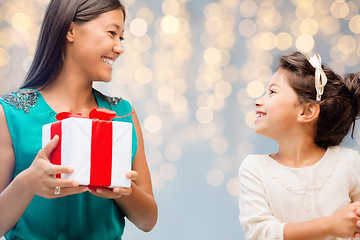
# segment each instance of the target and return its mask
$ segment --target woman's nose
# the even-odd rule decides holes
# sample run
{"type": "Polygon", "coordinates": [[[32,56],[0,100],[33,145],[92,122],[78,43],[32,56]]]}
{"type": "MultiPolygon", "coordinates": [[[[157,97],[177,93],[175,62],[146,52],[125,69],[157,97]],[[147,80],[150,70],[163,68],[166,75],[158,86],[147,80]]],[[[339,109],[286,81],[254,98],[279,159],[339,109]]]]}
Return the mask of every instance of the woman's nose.
{"type": "Polygon", "coordinates": [[[123,50],[122,43],[119,41],[114,45],[113,50],[114,52],[120,55],[120,54],[124,53],[124,48],[123,50]]]}

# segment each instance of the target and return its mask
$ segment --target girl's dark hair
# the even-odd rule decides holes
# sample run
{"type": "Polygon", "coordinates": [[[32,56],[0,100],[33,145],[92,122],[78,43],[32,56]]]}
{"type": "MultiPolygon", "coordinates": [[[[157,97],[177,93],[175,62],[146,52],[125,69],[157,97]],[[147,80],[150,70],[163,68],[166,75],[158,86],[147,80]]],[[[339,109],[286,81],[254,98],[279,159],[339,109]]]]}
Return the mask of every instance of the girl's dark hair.
{"type": "Polygon", "coordinates": [[[330,146],[335,146],[339,145],[352,127],[352,138],[354,133],[355,121],[359,117],[360,107],[360,84],[359,73],[347,75],[343,78],[335,73],[330,69],[322,65],[322,67],[327,77],[327,83],[324,88],[324,92],[320,101],[316,101],[315,76],[315,69],[301,52],[295,52],[288,55],[282,56],[277,69],[283,69],[287,71],[290,85],[298,95],[300,103],[318,103],[320,107],[320,112],[317,123],[314,143],[321,147],[326,148],[330,146]]]}
{"type": "Polygon", "coordinates": [[[49,4],[45,14],[40,32],[34,59],[22,85],[20,88],[35,88],[39,90],[43,88],[57,77],[63,65],[63,56],[66,36],[72,22],[80,24],[91,20],[106,12],[119,9],[122,10],[125,20],[125,9],[119,0],[52,0],[49,4]]]}

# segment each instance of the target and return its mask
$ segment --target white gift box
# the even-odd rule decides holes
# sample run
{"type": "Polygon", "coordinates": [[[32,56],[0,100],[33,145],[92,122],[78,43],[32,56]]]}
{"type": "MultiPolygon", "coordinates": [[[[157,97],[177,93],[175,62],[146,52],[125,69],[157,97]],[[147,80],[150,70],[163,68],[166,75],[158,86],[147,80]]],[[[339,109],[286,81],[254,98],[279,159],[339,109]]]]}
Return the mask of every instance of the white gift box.
{"type": "Polygon", "coordinates": [[[49,124],[43,126],[42,146],[44,147],[54,135],[59,135],[60,139],[57,149],[54,150],[51,157],[51,162],[55,164],[59,164],[72,167],[75,171],[71,174],[62,174],[56,177],[78,180],[80,185],[96,187],[106,187],[110,188],[117,187],[130,187],[131,181],[125,175],[131,170],[132,142],[132,123],[72,117],[49,124]],[[58,153],[54,154],[55,150],[58,153]]]}

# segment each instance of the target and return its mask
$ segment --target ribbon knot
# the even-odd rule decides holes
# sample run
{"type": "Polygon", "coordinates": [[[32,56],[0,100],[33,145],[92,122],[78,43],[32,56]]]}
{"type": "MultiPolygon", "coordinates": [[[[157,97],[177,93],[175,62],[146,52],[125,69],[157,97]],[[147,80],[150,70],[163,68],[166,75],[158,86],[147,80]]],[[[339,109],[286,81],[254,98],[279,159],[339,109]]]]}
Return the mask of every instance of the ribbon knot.
{"type": "MultiPolygon", "coordinates": [[[[116,112],[109,110],[105,108],[101,108],[97,107],[97,108],[92,109],[89,114],[89,119],[95,119],[109,121],[115,118],[116,116],[116,112]]],[[[55,118],[59,121],[62,120],[72,117],[81,118],[87,118],[80,113],[61,112],[57,114],[55,118]]]]}
{"type": "Polygon", "coordinates": [[[321,58],[319,54],[314,54],[310,59],[309,61],[311,65],[315,68],[315,86],[317,94],[316,99],[317,101],[321,101],[321,96],[323,95],[325,84],[326,86],[327,81],[327,77],[325,73],[322,68],[321,62],[321,58]]]}

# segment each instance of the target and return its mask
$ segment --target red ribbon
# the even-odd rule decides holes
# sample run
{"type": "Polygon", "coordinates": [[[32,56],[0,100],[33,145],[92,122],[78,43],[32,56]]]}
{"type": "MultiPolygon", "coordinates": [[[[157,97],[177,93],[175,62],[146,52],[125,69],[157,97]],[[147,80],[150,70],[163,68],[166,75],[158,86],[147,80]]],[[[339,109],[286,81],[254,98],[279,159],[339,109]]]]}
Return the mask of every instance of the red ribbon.
{"type": "MultiPolygon", "coordinates": [[[[112,149],[112,132],[112,122],[110,121],[116,117],[116,112],[103,108],[95,108],[89,112],[89,119],[92,119],[92,130],[90,162],[91,162],[90,175],[90,185],[96,187],[106,187],[111,185],[112,149]]],[[[51,125],[51,140],[55,135],[59,135],[59,144],[52,153],[51,162],[54,164],[61,165],[61,137],[62,133],[61,126],[61,120],[72,117],[85,118],[80,114],[75,114],[66,112],[62,112],[56,115],[57,122],[56,122],[51,125]]],[[[55,177],[60,178],[60,173],[55,177]]],[[[126,116],[133,114],[131,113],[126,116]]]]}
{"type": "MultiPolygon", "coordinates": [[[[103,108],[98,107],[93,109],[92,109],[89,114],[89,119],[97,119],[101,120],[110,121],[116,117],[116,112],[103,108]]],[[[61,112],[57,114],[55,118],[60,121],[71,117],[86,118],[80,113],[61,112]]]]}

